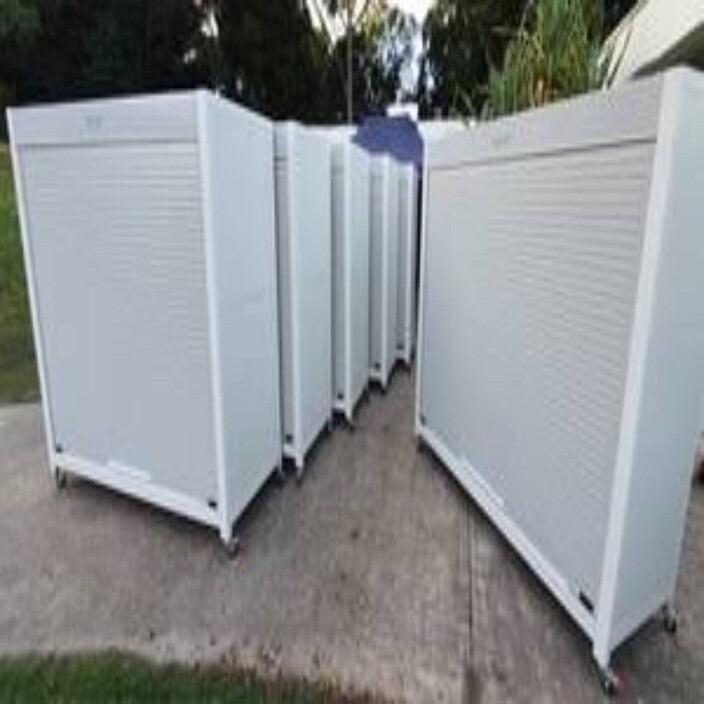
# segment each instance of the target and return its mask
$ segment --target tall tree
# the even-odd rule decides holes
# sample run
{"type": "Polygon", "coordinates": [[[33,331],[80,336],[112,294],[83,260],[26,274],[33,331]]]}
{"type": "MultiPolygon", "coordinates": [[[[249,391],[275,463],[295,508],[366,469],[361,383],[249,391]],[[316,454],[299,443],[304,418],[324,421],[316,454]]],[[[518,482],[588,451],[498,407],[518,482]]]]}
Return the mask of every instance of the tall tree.
{"type": "Polygon", "coordinates": [[[359,44],[359,38],[363,36],[362,27],[375,0],[311,0],[312,4],[316,11],[321,27],[326,34],[330,49],[333,53],[338,68],[344,64],[344,70],[340,70],[344,83],[347,122],[352,123],[354,114],[355,52],[355,44],[359,44]],[[344,45],[340,45],[340,37],[344,41],[344,45]],[[341,60],[344,52],[344,61],[341,60]]]}
{"type": "Polygon", "coordinates": [[[336,106],[343,104],[346,121],[351,124],[358,115],[378,111],[396,98],[400,87],[402,70],[409,65],[413,57],[413,43],[418,30],[417,24],[412,15],[405,13],[395,6],[390,6],[387,0],[310,0],[328,42],[333,68],[328,85],[336,106]]]}
{"type": "Polygon", "coordinates": [[[36,0],[39,29],[18,81],[18,100],[41,100],[110,95],[117,93],[152,91],[184,87],[202,84],[207,77],[205,70],[195,62],[187,59],[200,40],[203,9],[191,0],[94,0],[89,3],[79,0],[36,0]]]}
{"type": "Polygon", "coordinates": [[[295,118],[303,120],[324,119],[329,113],[329,104],[324,93],[328,58],[324,40],[315,32],[306,5],[298,0],[218,0],[212,5],[217,29],[217,49],[219,53],[219,81],[228,95],[275,118],[295,118]]]}
{"type": "Polygon", "coordinates": [[[331,60],[326,89],[338,117],[350,123],[360,116],[381,111],[398,97],[401,90],[402,72],[410,67],[413,58],[413,44],[419,28],[412,15],[405,13],[385,0],[361,0],[348,2],[325,0],[311,0],[328,43],[331,60]]]}
{"type": "Polygon", "coordinates": [[[427,14],[423,28],[423,55],[421,61],[418,98],[421,113],[427,115],[439,112],[444,115],[453,114],[469,114],[479,112],[484,98],[484,87],[488,79],[490,66],[501,63],[505,47],[513,33],[520,23],[526,0],[437,0],[427,14]]]}
{"type": "Polygon", "coordinates": [[[0,5],[0,109],[4,114],[4,108],[15,101],[17,85],[22,74],[22,68],[28,56],[39,29],[39,16],[34,0],[1,0],[0,5]]]}
{"type": "Polygon", "coordinates": [[[418,29],[413,17],[394,7],[389,7],[384,3],[378,2],[367,15],[364,22],[355,30],[353,38],[351,85],[352,104],[350,109],[349,101],[350,91],[349,78],[339,70],[348,51],[346,37],[341,37],[334,46],[332,54],[332,64],[337,67],[337,71],[329,71],[327,92],[336,108],[338,116],[350,122],[364,115],[382,113],[389,104],[394,102],[401,92],[402,71],[411,64],[413,56],[413,41],[418,29]]]}

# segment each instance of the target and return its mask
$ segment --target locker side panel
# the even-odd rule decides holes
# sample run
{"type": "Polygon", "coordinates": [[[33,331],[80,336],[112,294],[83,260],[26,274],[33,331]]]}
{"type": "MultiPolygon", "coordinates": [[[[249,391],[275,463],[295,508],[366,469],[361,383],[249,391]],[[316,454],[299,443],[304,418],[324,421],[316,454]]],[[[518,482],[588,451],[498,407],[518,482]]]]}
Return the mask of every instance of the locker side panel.
{"type": "Polygon", "coordinates": [[[701,126],[704,121],[704,83],[698,75],[676,71],[666,77],[662,138],[657,145],[665,154],[655,179],[649,225],[658,230],[659,250],[655,253],[651,293],[649,327],[635,354],[644,354],[642,378],[635,421],[633,455],[623,509],[611,519],[623,523],[620,557],[614,578],[615,596],[611,623],[603,625],[610,631],[609,643],[613,649],[660,606],[673,599],[691,481],[691,469],[698,435],[703,388],[701,370],[704,357],[704,333],[699,302],[704,298],[704,239],[701,232],[704,213],[700,176],[704,155],[701,126]]]}
{"type": "Polygon", "coordinates": [[[295,434],[296,395],[294,389],[294,365],[296,361],[293,346],[293,323],[292,238],[296,225],[294,221],[296,217],[295,204],[292,191],[294,184],[294,169],[295,149],[291,143],[293,139],[290,126],[284,125],[276,128],[275,139],[275,176],[278,291],[280,365],[282,426],[283,442],[287,444],[293,443],[295,434]]]}
{"type": "Polygon", "coordinates": [[[386,328],[384,338],[384,366],[386,378],[393,368],[396,358],[398,326],[399,275],[400,203],[400,166],[396,161],[391,161],[387,186],[388,227],[386,235],[386,269],[384,273],[384,282],[386,293],[385,307],[386,311],[385,320],[386,328]]]}
{"type": "Polygon", "coordinates": [[[384,166],[383,158],[372,158],[370,203],[370,257],[369,288],[370,368],[373,377],[382,375],[384,367],[384,336],[383,331],[385,322],[384,295],[385,276],[384,271],[384,254],[388,223],[388,202],[387,198],[388,182],[388,171],[384,166]]]}
{"type": "Polygon", "coordinates": [[[407,336],[409,344],[408,353],[409,362],[415,350],[417,333],[417,278],[419,237],[418,233],[419,227],[419,186],[414,168],[411,173],[410,199],[411,203],[409,210],[410,226],[409,267],[407,273],[408,277],[407,284],[407,317],[408,331],[407,336]]]}
{"type": "Polygon", "coordinates": [[[300,443],[304,453],[330,418],[332,389],[331,384],[332,330],[331,289],[332,285],[331,218],[331,174],[330,147],[328,141],[303,128],[297,128],[293,186],[297,205],[298,233],[292,253],[294,260],[295,284],[298,291],[296,317],[298,333],[300,376],[300,443]]]}
{"type": "Polygon", "coordinates": [[[208,95],[206,109],[212,189],[213,239],[219,327],[225,472],[229,519],[234,521],[258,490],[281,458],[279,369],[273,127],[271,123],[227,101],[208,95]]]}
{"type": "Polygon", "coordinates": [[[415,261],[415,238],[416,234],[415,223],[416,214],[415,179],[414,167],[406,165],[401,168],[399,190],[399,238],[398,275],[397,336],[396,340],[398,356],[408,363],[411,357],[413,334],[415,261]]]}
{"type": "Polygon", "coordinates": [[[370,365],[370,195],[371,183],[370,160],[367,154],[357,147],[349,146],[350,157],[349,166],[350,192],[349,258],[350,296],[349,306],[350,316],[350,349],[352,357],[350,368],[352,400],[356,401],[367,385],[370,365]]]}
{"type": "Polygon", "coordinates": [[[334,400],[337,407],[342,408],[349,392],[347,386],[347,367],[351,362],[350,353],[346,344],[346,330],[348,315],[347,285],[348,269],[346,250],[346,242],[349,236],[350,223],[349,208],[349,168],[344,145],[336,144],[333,148],[333,160],[331,177],[332,187],[331,196],[332,264],[333,346],[333,384],[334,400]]]}

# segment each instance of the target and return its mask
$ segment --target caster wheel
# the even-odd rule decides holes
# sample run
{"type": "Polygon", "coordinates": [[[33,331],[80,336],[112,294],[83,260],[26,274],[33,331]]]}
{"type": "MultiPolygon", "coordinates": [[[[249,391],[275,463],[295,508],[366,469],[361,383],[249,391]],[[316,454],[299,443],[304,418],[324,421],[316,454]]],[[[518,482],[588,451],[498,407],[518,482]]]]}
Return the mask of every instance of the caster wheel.
{"type": "Polygon", "coordinates": [[[670,635],[676,635],[678,628],[678,622],[676,613],[672,609],[667,609],[663,615],[663,627],[666,633],[670,635]]]}
{"type": "Polygon", "coordinates": [[[610,698],[618,696],[622,692],[623,686],[621,678],[612,669],[608,668],[600,671],[600,682],[603,693],[610,698]]]}
{"type": "Polygon", "coordinates": [[[234,559],[241,553],[242,547],[241,542],[238,536],[232,536],[225,544],[225,550],[227,555],[229,559],[234,559]]]}
{"type": "Polygon", "coordinates": [[[304,469],[302,466],[296,468],[295,475],[296,482],[299,486],[303,483],[304,469]]]}
{"type": "Polygon", "coordinates": [[[55,489],[58,491],[62,491],[67,487],[68,481],[67,474],[63,470],[56,466],[53,476],[55,489]]]}

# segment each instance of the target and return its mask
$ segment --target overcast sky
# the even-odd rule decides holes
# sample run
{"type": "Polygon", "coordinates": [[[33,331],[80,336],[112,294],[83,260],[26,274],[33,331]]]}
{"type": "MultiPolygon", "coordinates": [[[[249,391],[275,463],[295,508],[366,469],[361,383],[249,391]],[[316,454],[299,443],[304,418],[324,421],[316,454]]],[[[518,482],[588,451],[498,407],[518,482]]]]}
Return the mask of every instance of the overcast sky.
{"type": "MultiPolygon", "coordinates": [[[[420,27],[430,6],[434,3],[434,0],[388,0],[389,4],[397,6],[405,12],[413,15],[416,19],[420,27]]],[[[401,82],[404,89],[409,90],[414,87],[418,72],[418,60],[421,50],[420,31],[414,42],[414,59],[411,65],[404,70],[401,75],[401,82]]],[[[311,17],[314,25],[319,26],[317,13],[313,9],[313,5],[312,0],[306,0],[311,10],[311,17]]],[[[333,33],[340,31],[339,28],[331,27],[333,33]]]]}
{"type": "MultiPolygon", "coordinates": [[[[389,0],[389,4],[396,5],[406,12],[415,16],[419,23],[422,23],[429,7],[433,4],[434,0],[389,0]]],[[[311,15],[313,22],[317,27],[318,24],[318,18],[316,12],[313,11],[311,0],[305,0],[311,10],[311,15]]]]}
{"type": "Polygon", "coordinates": [[[422,22],[429,7],[432,3],[432,0],[391,0],[391,4],[396,5],[405,11],[405,12],[413,14],[419,22],[422,22]]]}

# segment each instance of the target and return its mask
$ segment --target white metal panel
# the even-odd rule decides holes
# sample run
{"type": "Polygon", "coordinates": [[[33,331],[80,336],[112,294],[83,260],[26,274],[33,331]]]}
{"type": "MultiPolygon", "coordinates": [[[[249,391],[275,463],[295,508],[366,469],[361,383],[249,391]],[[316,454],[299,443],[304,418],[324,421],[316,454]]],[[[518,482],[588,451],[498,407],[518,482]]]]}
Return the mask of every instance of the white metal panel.
{"type": "Polygon", "coordinates": [[[652,153],[650,144],[618,149],[533,158],[529,161],[433,172],[430,177],[428,277],[432,277],[426,303],[424,391],[422,411],[427,421],[480,473],[543,552],[573,586],[595,602],[598,589],[627,358],[652,153]],[[501,194],[500,203],[491,194],[501,194]]]}
{"type": "Polygon", "coordinates": [[[20,165],[25,192],[40,319],[43,336],[55,442],[67,452],[122,471],[143,473],[159,484],[208,500],[217,496],[211,404],[206,285],[197,145],[175,144],[86,145],[72,148],[27,146],[20,149],[20,165]]]}
{"type": "Polygon", "coordinates": [[[673,600],[691,480],[691,467],[698,436],[702,395],[701,360],[704,356],[704,335],[699,307],[693,303],[703,297],[704,243],[701,231],[704,209],[698,175],[704,162],[704,141],[700,130],[704,116],[704,82],[701,77],[688,72],[671,72],[666,80],[658,153],[648,217],[649,248],[644,258],[639,301],[643,323],[633,334],[633,404],[624,411],[623,446],[631,456],[621,464],[618,487],[613,490],[612,523],[623,526],[610,532],[613,563],[612,581],[602,592],[610,622],[601,629],[609,650],[615,647],[660,606],[673,600]]]}
{"type": "Polygon", "coordinates": [[[383,356],[382,364],[386,367],[386,384],[394,366],[396,359],[396,347],[398,324],[399,271],[400,207],[400,171],[398,162],[392,160],[390,166],[388,189],[386,196],[388,207],[388,234],[386,242],[386,257],[385,286],[387,298],[385,302],[386,328],[384,335],[383,356]]]}
{"type": "Polygon", "coordinates": [[[442,139],[453,133],[460,132],[468,128],[471,123],[466,122],[460,119],[431,119],[429,120],[421,120],[417,122],[417,128],[424,143],[428,143],[442,139]]]}
{"type": "Polygon", "coordinates": [[[294,151],[289,143],[293,138],[292,128],[287,125],[280,125],[275,128],[275,182],[278,290],[281,404],[281,416],[283,443],[292,453],[296,434],[296,391],[294,387],[294,378],[295,364],[293,318],[294,314],[292,249],[294,245],[292,241],[292,211],[294,195],[294,172],[289,167],[288,154],[294,151]]]}
{"type": "Polygon", "coordinates": [[[477,128],[431,148],[425,196],[417,428],[525,557],[591,638],[599,665],[607,666],[611,650],[658,608],[672,598],[703,388],[697,362],[704,356],[704,336],[693,301],[701,300],[704,251],[699,231],[704,212],[693,175],[704,154],[698,128],[704,115],[704,88],[700,77],[677,71],[604,96],[596,95],[477,128]]]}
{"type": "Polygon", "coordinates": [[[623,86],[617,91],[604,91],[572,99],[479,125],[469,127],[463,131],[454,133],[429,145],[428,156],[431,167],[450,166],[499,159],[514,159],[534,154],[588,148],[634,141],[653,141],[656,135],[658,110],[662,87],[662,76],[657,76],[623,86]],[[593,120],[594,110],[599,110],[599,119],[593,120]]]}
{"type": "Polygon", "coordinates": [[[371,184],[370,159],[366,152],[351,144],[349,148],[350,170],[350,198],[349,211],[350,225],[348,246],[350,255],[349,282],[349,348],[351,352],[349,389],[351,402],[355,404],[367,386],[369,375],[369,338],[370,332],[369,321],[370,299],[369,283],[370,279],[370,192],[371,184]]]}
{"type": "Polygon", "coordinates": [[[13,142],[18,145],[63,145],[150,142],[194,142],[197,138],[197,112],[193,93],[186,92],[149,96],[142,96],[105,100],[90,100],[23,108],[16,114],[21,114],[21,119],[16,120],[13,132],[13,142]]]}
{"type": "Polygon", "coordinates": [[[347,267],[346,244],[348,239],[349,221],[350,178],[349,173],[349,150],[339,143],[332,146],[331,189],[332,265],[333,354],[333,405],[339,410],[346,411],[349,398],[348,367],[351,354],[346,346],[348,314],[348,280],[346,276],[347,267]]]}
{"type": "Polygon", "coordinates": [[[396,356],[398,282],[399,202],[399,179],[397,164],[388,156],[371,157],[370,231],[370,376],[385,388],[392,370],[396,356]]]}
{"type": "Polygon", "coordinates": [[[332,187],[330,149],[328,141],[307,130],[292,123],[277,125],[276,138],[277,217],[280,309],[285,313],[280,317],[281,337],[281,350],[284,452],[295,460],[299,470],[303,465],[305,453],[330,417],[332,400],[332,312],[331,191],[332,187]]]}
{"type": "Polygon", "coordinates": [[[369,327],[370,197],[370,173],[369,156],[350,142],[334,143],[332,155],[332,246],[333,268],[333,372],[334,406],[351,421],[355,404],[366,387],[369,374],[369,327]]]}
{"type": "Polygon", "coordinates": [[[415,167],[411,165],[402,165],[400,169],[399,196],[399,230],[397,338],[397,354],[406,364],[410,365],[414,349],[415,340],[416,292],[417,236],[417,185],[415,167]]]}
{"type": "Polygon", "coordinates": [[[274,139],[272,123],[228,101],[204,93],[207,104],[212,232],[216,309],[219,333],[226,494],[229,522],[237,518],[281,461],[280,406],[274,175],[274,139]]]}
{"type": "Polygon", "coordinates": [[[299,242],[297,249],[297,280],[300,285],[299,299],[301,380],[301,447],[306,451],[330,418],[332,401],[332,292],[331,207],[331,152],[329,143],[307,130],[301,130],[298,141],[299,152],[295,174],[296,200],[298,219],[301,224],[299,242]]]}

